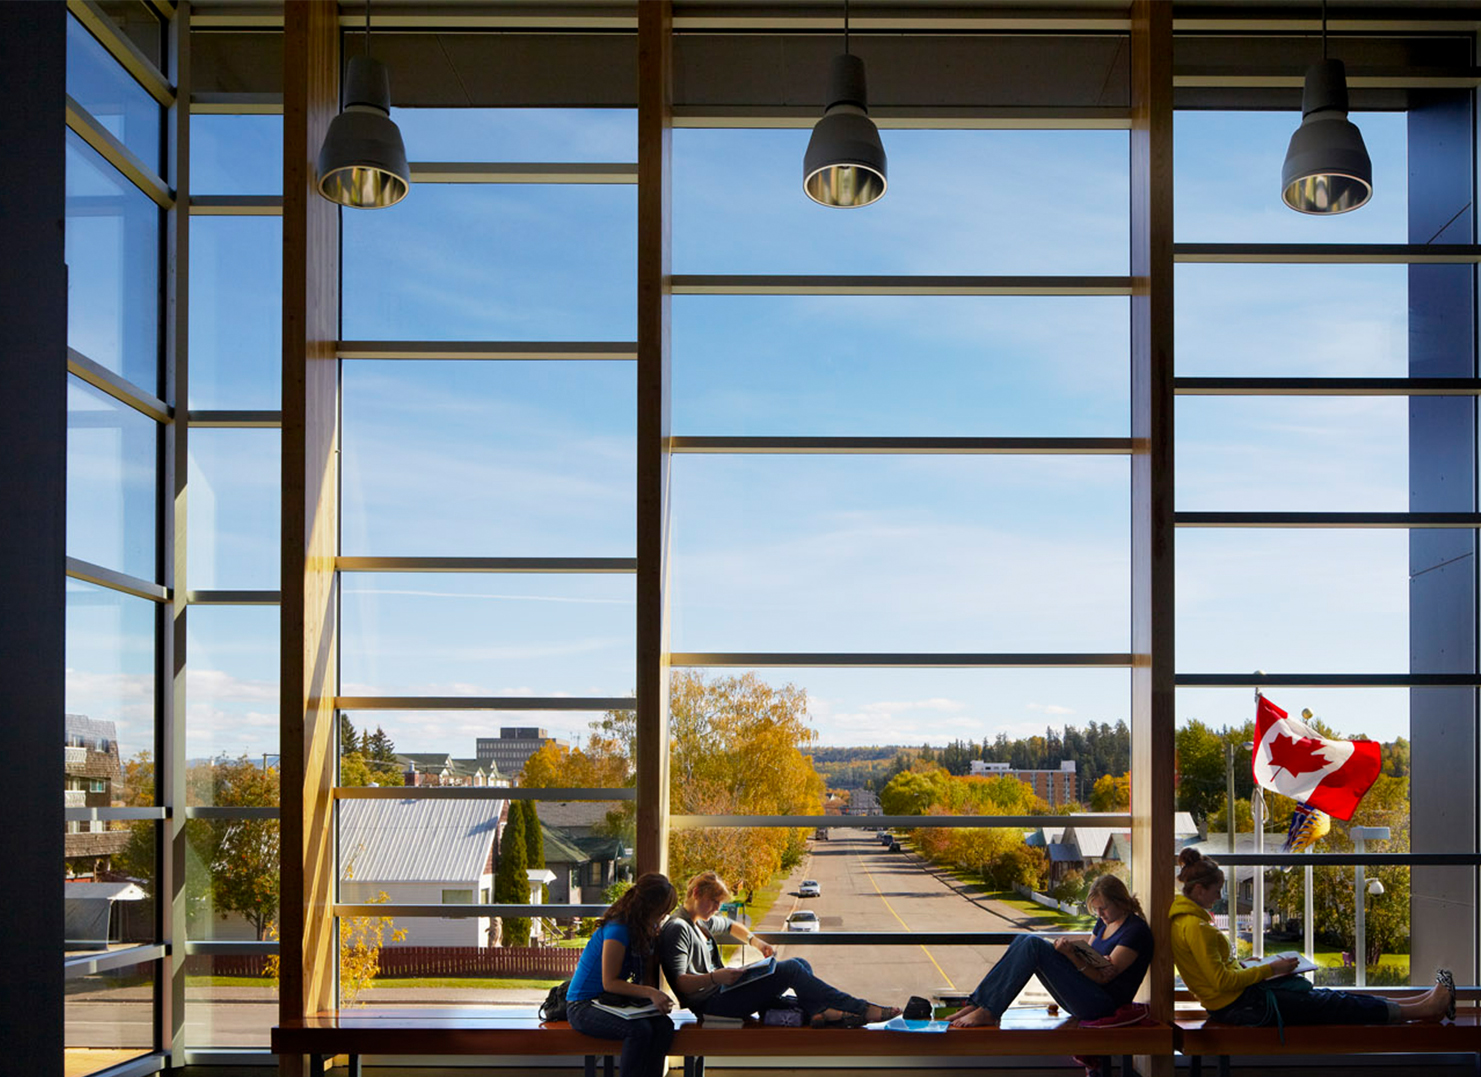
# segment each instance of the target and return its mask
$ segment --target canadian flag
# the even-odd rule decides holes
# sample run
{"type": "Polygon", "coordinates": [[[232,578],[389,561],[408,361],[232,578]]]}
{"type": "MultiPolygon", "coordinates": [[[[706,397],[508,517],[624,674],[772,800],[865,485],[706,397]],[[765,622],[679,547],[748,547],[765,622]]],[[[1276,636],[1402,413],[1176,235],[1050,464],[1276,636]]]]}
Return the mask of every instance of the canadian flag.
{"type": "Polygon", "coordinates": [[[1300,720],[1289,717],[1286,712],[1261,695],[1257,705],[1255,744],[1251,765],[1257,785],[1309,805],[1341,820],[1348,821],[1381,770],[1380,746],[1377,742],[1322,739],[1300,720]]]}

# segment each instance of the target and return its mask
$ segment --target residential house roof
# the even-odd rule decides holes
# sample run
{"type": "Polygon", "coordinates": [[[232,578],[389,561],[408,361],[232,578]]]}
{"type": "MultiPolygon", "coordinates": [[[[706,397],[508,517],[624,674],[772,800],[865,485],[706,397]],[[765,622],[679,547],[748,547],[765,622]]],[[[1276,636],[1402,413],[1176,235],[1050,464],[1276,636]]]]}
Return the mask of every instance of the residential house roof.
{"type": "Polygon", "coordinates": [[[583,831],[590,832],[591,828],[605,825],[607,814],[616,807],[615,802],[603,801],[538,801],[537,813],[542,823],[573,833],[583,831]]]}
{"type": "Polygon", "coordinates": [[[486,872],[505,802],[498,800],[372,800],[348,799],[340,802],[340,858],[342,878],[371,882],[401,882],[478,879],[486,872]]]}

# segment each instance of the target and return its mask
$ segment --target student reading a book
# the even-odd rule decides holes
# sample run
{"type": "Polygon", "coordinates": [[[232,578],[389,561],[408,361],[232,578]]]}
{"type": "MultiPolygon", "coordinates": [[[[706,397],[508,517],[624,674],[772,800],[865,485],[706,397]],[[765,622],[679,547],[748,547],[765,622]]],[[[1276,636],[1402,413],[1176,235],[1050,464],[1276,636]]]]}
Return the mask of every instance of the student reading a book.
{"type": "Polygon", "coordinates": [[[567,992],[568,1021],[577,1031],[596,1038],[622,1040],[620,1063],[622,1077],[657,1077],[666,1072],[668,1050],[674,1035],[674,1024],[667,1015],[673,1001],[658,987],[655,945],[660,926],[676,901],[676,891],[665,875],[645,873],[606,910],[581,956],[567,992]],[[631,999],[636,1006],[655,1008],[646,1016],[623,1017],[598,1005],[603,996],[615,1002],[631,999]]]}
{"type": "Polygon", "coordinates": [[[1094,880],[1086,900],[1087,909],[1098,918],[1091,939],[1058,938],[1052,943],[1036,934],[1017,935],[1005,954],[976,987],[968,1003],[950,1020],[953,1027],[961,1028],[995,1024],[1030,979],[1036,976],[1060,1006],[1074,1017],[1089,1020],[1107,1017],[1134,998],[1151,960],[1154,941],[1139,904],[1120,879],[1107,873],[1094,880]]]}
{"type": "Polygon", "coordinates": [[[806,1017],[816,1027],[833,1024],[855,1027],[900,1015],[900,1008],[875,1005],[842,992],[814,976],[809,962],[796,958],[770,962],[753,969],[725,968],[714,936],[728,934],[756,947],[765,959],[773,959],[774,948],[742,926],[717,912],[730,895],[727,885],[711,870],[695,875],[689,882],[684,903],[663,928],[658,945],[665,976],[684,1007],[698,1014],[732,1018],[744,1017],[771,1006],[789,987],[794,991],[806,1017]]]}
{"type": "Polygon", "coordinates": [[[1215,1021],[1240,1025],[1378,1024],[1414,1020],[1435,1020],[1454,1015],[1454,980],[1449,970],[1439,969],[1436,986],[1428,991],[1375,994],[1358,994],[1314,987],[1307,979],[1291,975],[1298,963],[1294,956],[1244,968],[1231,958],[1227,935],[1214,926],[1209,910],[1220,900],[1226,877],[1216,862],[1191,848],[1180,852],[1182,894],[1174,898],[1170,911],[1173,960],[1184,982],[1215,1021]]]}

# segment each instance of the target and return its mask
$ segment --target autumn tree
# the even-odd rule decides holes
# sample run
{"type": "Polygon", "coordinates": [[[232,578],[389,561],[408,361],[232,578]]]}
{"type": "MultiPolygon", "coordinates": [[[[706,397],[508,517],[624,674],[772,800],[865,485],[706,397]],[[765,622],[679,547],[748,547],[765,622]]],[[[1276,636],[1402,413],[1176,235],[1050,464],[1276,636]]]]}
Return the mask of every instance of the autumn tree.
{"type": "MultiPolygon", "coordinates": [[[[279,825],[277,820],[249,819],[187,819],[184,829],[189,850],[209,880],[209,901],[216,913],[240,913],[253,927],[259,940],[266,938],[268,926],[277,916],[279,901],[279,825]]],[[[191,802],[222,807],[259,807],[279,805],[279,771],[275,768],[262,768],[245,755],[233,761],[222,760],[192,768],[187,775],[188,797],[191,802]]]]}
{"type": "MultiPolygon", "coordinates": [[[[512,800],[508,802],[508,813],[500,840],[494,886],[494,900],[496,904],[517,905],[527,904],[530,898],[523,801],[512,800]]],[[[530,934],[530,920],[526,917],[507,917],[503,919],[501,938],[504,946],[528,946],[530,934]]]]}
{"type": "Polygon", "coordinates": [[[1129,772],[1117,777],[1107,774],[1097,779],[1092,788],[1090,803],[1091,810],[1095,812],[1113,812],[1130,810],[1130,785],[1129,772]]]}

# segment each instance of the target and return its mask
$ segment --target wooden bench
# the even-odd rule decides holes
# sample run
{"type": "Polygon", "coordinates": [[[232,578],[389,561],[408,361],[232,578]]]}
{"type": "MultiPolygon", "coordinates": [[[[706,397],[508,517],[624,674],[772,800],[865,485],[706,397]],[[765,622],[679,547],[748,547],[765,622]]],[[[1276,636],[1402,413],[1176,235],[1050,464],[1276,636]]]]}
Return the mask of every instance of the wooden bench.
{"type": "MultiPolygon", "coordinates": [[[[705,1028],[702,1024],[684,1023],[677,1029],[670,1054],[685,1057],[685,1077],[703,1077],[704,1057],[903,1057],[958,1057],[1095,1055],[1121,1057],[1123,1074],[1130,1074],[1133,1055],[1172,1055],[1175,1031],[1168,1025],[1084,1030],[1072,1019],[1048,1015],[1044,1009],[1014,1009],[999,1028],[955,1030],[937,1034],[869,1030],[782,1028],[753,1023],[741,1028],[705,1028]]],[[[598,1040],[575,1031],[565,1022],[542,1023],[531,1009],[458,1007],[454,1008],[351,1009],[309,1017],[273,1028],[270,1042],[274,1053],[309,1055],[314,1059],[314,1072],[320,1072],[325,1058],[348,1055],[351,1077],[360,1077],[363,1055],[580,1056],[586,1059],[586,1077],[595,1077],[596,1058],[605,1057],[609,1077],[618,1042],[598,1040]]]]}
{"type": "Polygon", "coordinates": [[[1345,1025],[1285,1026],[1283,1034],[1276,1027],[1251,1027],[1211,1023],[1201,1018],[1180,1018],[1177,1023],[1178,1049],[1191,1059],[1191,1077],[1200,1077],[1203,1055],[1217,1056],[1220,1077],[1229,1077],[1231,1057],[1248,1056],[1352,1055],[1373,1053],[1436,1054],[1470,1054],[1476,1057],[1476,1073],[1481,1077],[1481,1018],[1475,1008],[1461,1009],[1455,1022],[1352,1026],[1345,1025]]]}

